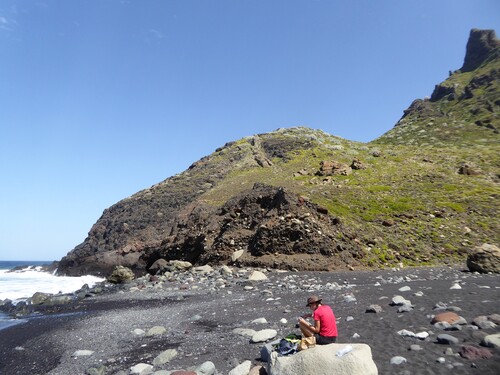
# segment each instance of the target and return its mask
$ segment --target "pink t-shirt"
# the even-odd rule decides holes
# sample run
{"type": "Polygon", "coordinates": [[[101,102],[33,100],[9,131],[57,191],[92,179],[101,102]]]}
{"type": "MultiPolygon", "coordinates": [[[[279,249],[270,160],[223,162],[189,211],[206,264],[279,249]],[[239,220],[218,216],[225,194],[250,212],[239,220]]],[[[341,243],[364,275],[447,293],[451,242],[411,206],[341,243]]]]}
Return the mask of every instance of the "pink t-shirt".
{"type": "Polygon", "coordinates": [[[320,321],[320,331],[319,333],[321,336],[336,337],[338,336],[335,316],[332,310],[329,306],[325,305],[320,305],[313,313],[313,318],[315,321],[318,320],[320,321]]]}

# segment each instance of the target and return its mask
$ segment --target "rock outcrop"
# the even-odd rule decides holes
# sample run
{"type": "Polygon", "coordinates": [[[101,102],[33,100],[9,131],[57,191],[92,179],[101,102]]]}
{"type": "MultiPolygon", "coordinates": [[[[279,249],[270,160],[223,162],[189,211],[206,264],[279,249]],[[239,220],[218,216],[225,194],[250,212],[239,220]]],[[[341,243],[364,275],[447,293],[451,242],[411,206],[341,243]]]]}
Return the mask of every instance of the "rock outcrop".
{"type": "Polygon", "coordinates": [[[500,42],[496,37],[495,30],[486,30],[472,29],[469,38],[466,48],[466,54],[462,68],[460,70],[463,72],[469,72],[478,68],[486,59],[490,57],[492,53],[497,53],[498,49],[500,46],[500,42]]]}
{"type": "Polygon", "coordinates": [[[500,85],[500,41],[493,30],[483,30],[473,29],[470,33],[463,65],[460,69],[453,71],[446,80],[436,85],[429,98],[417,99],[412,102],[408,109],[404,110],[403,115],[394,128],[376,140],[377,143],[403,144],[407,145],[466,144],[472,145],[476,142],[481,142],[485,144],[498,143],[499,125],[498,113],[500,104],[498,93],[500,85]]]}

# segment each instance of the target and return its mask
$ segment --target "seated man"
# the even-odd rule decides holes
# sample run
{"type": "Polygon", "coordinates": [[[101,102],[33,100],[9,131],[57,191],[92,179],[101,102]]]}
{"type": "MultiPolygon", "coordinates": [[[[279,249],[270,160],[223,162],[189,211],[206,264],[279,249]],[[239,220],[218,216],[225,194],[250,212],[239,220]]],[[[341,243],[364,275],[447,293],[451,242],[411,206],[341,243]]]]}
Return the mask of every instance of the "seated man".
{"type": "Polygon", "coordinates": [[[303,336],[308,337],[315,336],[317,345],[326,345],[331,343],[335,343],[338,335],[335,316],[330,306],[321,304],[322,299],[314,295],[308,298],[306,307],[309,307],[312,311],[312,313],[303,315],[299,320],[299,326],[303,336]],[[309,324],[304,318],[312,317],[314,321],[314,325],[309,324]]]}

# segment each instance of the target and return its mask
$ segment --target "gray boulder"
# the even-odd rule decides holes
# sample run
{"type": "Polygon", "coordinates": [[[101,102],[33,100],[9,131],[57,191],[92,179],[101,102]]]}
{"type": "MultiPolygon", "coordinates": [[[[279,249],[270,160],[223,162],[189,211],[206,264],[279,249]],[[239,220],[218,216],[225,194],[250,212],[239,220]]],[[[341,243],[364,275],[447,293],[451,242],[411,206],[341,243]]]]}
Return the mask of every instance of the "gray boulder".
{"type": "Polygon", "coordinates": [[[47,293],[37,292],[33,294],[33,295],[31,298],[31,304],[36,305],[40,305],[44,303],[51,295],[47,293]]]}
{"type": "Polygon", "coordinates": [[[485,346],[494,348],[499,349],[500,349],[500,333],[498,333],[496,334],[488,335],[484,337],[481,344],[485,346]]]}
{"type": "Polygon", "coordinates": [[[372,358],[371,348],[365,344],[330,344],[328,345],[316,345],[316,347],[301,351],[294,355],[279,357],[276,352],[272,352],[270,360],[268,363],[267,371],[268,375],[294,375],[298,374],[305,375],[378,375],[378,370],[372,358]],[[352,346],[352,350],[341,356],[336,354],[348,345],[352,346]]]}
{"type": "Polygon", "coordinates": [[[134,273],[133,272],[130,268],[122,266],[116,266],[114,270],[108,278],[108,281],[115,284],[125,283],[130,281],[134,279],[135,277],[134,273]]]}
{"type": "Polygon", "coordinates": [[[487,273],[490,272],[496,273],[500,273],[500,248],[494,245],[485,243],[485,244],[475,248],[472,253],[468,255],[467,260],[467,266],[471,272],[487,273]]]}

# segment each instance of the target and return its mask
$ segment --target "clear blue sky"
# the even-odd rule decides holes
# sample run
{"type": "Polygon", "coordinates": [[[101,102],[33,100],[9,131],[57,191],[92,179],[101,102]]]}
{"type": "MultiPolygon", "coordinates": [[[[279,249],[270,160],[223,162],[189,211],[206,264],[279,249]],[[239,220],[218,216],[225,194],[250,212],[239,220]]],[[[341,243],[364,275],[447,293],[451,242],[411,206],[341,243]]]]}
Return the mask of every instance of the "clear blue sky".
{"type": "Polygon", "coordinates": [[[352,140],[370,141],[390,130],[413,100],[431,95],[434,86],[462,65],[470,28],[500,29],[500,1],[421,0],[417,1],[249,0],[35,0],[0,0],[0,260],[58,260],[83,240],[104,209],[138,191],[183,171],[191,164],[227,142],[282,127],[304,125],[352,140]]]}

